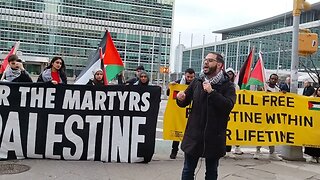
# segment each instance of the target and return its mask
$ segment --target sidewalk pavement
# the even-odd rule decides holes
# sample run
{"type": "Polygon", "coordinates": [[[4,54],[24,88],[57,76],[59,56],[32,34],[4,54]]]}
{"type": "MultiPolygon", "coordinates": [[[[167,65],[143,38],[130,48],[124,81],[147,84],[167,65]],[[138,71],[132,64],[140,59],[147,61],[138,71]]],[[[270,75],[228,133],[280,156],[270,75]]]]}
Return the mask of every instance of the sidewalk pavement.
{"type": "MultiPolygon", "coordinates": [[[[130,164],[126,163],[104,163],[96,161],[71,161],[49,160],[40,159],[38,160],[20,160],[0,161],[0,165],[12,163],[28,165],[31,169],[23,173],[7,175],[0,175],[0,180],[29,180],[27,179],[38,180],[50,179],[59,180],[96,180],[100,179],[111,180],[179,180],[181,177],[181,172],[183,165],[183,155],[181,151],[178,154],[177,159],[173,160],[169,159],[170,148],[166,148],[169,143],[164,147],[162,143],[157,143],[156,152],[151,162],[147,164],[139,163],[130,164]]],[[[267,157],[266,149],[264,152],[264,158],[257,160],[253,159],[254,148],[245,148],[245,154],[241,155],[237,155],[236,159],[224,158],[220,159],[219,174],[219,179],[228,180],[242,180],[246,179],[253,180],[275,179],[286,180],[315,180],[320,179],[320,164],[305,162],[281,161],[270,161],[267,157]]],[[[205,161],[203,160],[198,163],[196,179],[200,180],[204,179],[205,165],[205,161]]]]}

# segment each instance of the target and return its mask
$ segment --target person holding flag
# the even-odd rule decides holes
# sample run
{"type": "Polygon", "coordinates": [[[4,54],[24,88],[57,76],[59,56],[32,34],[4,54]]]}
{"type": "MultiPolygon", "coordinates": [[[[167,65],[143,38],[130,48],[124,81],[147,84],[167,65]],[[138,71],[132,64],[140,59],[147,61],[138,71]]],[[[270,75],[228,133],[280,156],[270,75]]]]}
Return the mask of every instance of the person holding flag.
{"type": "Polygon", "coordinates": [[[3,81],[14,82],[33,82],[29,74],[24,68],[22,62],[22,60],[18,58],[18,56],[14,54],[13,54],[9,56],[8,60],[9,66],[8,65],[5,71],[4,70],[3,77],[1,78],[3,81]]]}
{"type": "MultiPolygon", "coordinates": [[[[279,89],[277,85],[278,81],[278,75],[276,74],[271,74],[268,83],[265,82],[265,70],[263,61],[262,56],[262,52],[259,52],[259,57],[257,63],[251,73],[249,68],[246,70],[250,72],[250,75],[247,82],[245,87],[249,89],[251,85],[254,85],[258,87],[257,89],[262,91],[273,92],[280,92],[280,87],[279,89]]],[[[276,160],[282,160],[275,152],[275,146],[269,146],[269,159],[276,160]]],[[[255,159],[259,159],[261,156],[261,146],[256,146],[256,151],[253,157],[255,159]]]]}
{"type": "Polygon", "coordinates": [[[102,70],[104,74],[103,79],[104,77],[104,84],[106,85],[114,79],[118,77],[116,76],[124,70],[124,65],[120,56],[114,44],[109,31],[106,31],[96,51],[90,56],[89,57],[89,63],[81,72],[77,78],[75,82],[75,84],[87,84],[89,80],[92,76],[92,71],[97,70],[95,69],[100,69],[102,70]]]}
{"type": "Polygon", "coordinates": [[[97,69],[93,71],[93,79],[90,79],[87,84],[87,85],[91,85],[104,86],[104,74],[102,69],[97,69]]]}

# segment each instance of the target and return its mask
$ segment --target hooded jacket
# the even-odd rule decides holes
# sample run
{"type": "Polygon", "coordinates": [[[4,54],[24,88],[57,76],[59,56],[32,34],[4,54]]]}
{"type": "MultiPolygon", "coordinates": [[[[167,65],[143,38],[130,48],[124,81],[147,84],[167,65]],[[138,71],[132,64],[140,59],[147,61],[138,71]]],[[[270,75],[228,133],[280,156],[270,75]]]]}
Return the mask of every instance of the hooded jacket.
{"type": "Polygon", "coordinates": [[[188,87],[185,92],[186,98],[182,101],[176,100],[179,107],[187,107],[192,101],[192,107],[190,112],[181,147],[184,152],[193,156],[209,158],[219,158],[224,156],[226,152],[226,132],[229,115],[234,105],[236,98],[234,83],[229,81],[228,75],[225,72],[220,80],[217,84],[211,84],[214,91],[210,93],[205,92],[203,89],[204,78],[196,78],[188,87]]]}

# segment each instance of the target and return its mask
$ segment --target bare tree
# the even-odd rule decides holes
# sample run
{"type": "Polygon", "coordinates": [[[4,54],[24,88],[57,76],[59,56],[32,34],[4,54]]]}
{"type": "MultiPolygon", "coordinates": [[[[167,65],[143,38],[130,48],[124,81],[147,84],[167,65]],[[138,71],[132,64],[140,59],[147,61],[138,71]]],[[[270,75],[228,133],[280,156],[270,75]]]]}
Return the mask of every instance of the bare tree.
{"type": "Polygon", "coordinates": [[[312,66],[312,68],[308,67],[300,58],[299,63],[302,67],[303,67],[313,81],[313,82],[318,84],[319,86],[320,84],[320,70],[318,70],[318,69],[313,60],[314,59],[308,58],[310,59],[306,59],[309,60],[311,62],[312,66]]]}

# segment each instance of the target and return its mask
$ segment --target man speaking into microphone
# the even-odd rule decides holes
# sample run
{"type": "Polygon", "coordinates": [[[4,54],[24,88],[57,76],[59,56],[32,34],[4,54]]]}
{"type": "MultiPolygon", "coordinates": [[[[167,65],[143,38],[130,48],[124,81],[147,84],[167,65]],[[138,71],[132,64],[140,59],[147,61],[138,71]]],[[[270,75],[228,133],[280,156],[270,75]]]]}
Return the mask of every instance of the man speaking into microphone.
{"type": "Polygon", "coordinates": [[[226,132],[229,115],[234,105],[236,98],[234,83],[230,82],[227,73],[223,70],[224,64],[223,57],[218,53],[214,52],[210,52],[205,58],[203,62],[203,74],[192,82],[184,92],[182,91],[177,94],[177,104],[181,107],[187,107],[192,101],[192,108],[190,112],[181,147],[185,154],[185,159],[182,174],[182,180],[193,180],[196,166],[200,157],[204,157],[205,159],[206,168],[205,179],[210,180],[217,179],[218,175],[218,171],[219,159],[225,155],[226,151],[226,132]]]}

